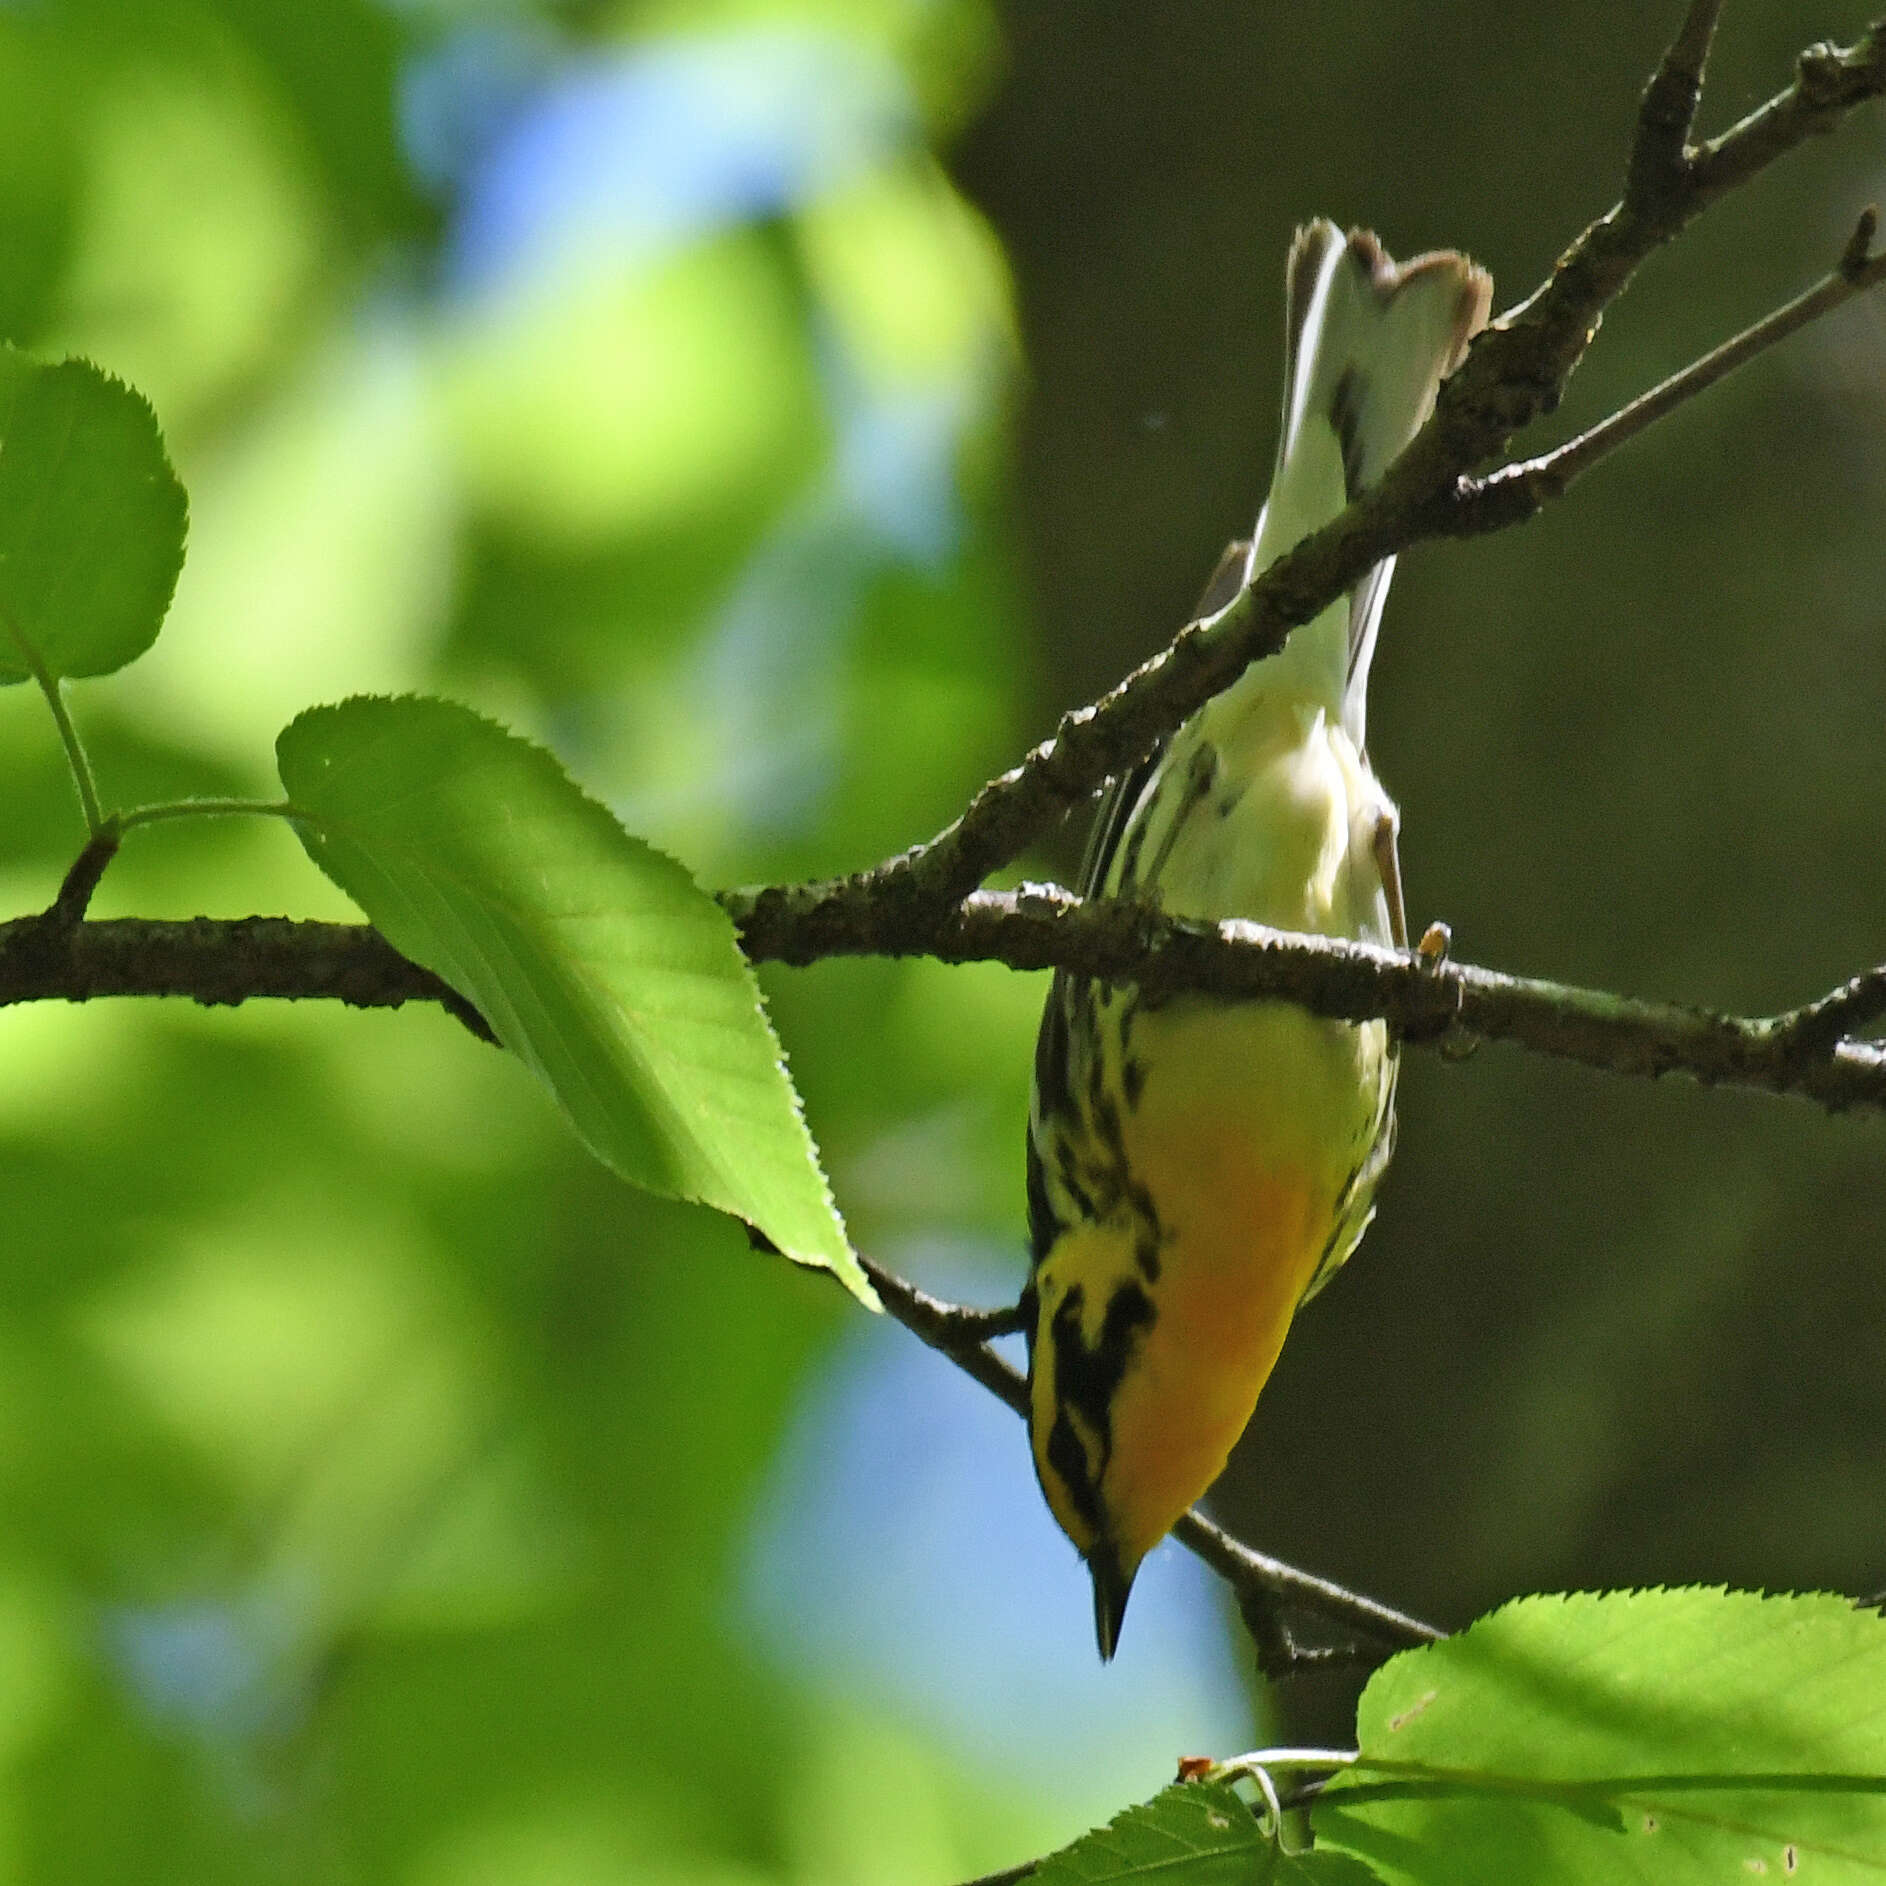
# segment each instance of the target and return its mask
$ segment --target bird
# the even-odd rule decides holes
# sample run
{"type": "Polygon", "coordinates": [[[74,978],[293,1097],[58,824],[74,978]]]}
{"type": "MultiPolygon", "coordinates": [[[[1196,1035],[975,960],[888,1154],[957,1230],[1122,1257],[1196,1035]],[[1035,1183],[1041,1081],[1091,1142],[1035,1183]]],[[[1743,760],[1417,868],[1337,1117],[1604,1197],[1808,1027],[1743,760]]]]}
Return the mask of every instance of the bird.
{"type": "MultiPolygon", "coordinates": [[[[1027,1135],[1027,1197],[1032,1266],[1020,1308],[1027,1338],[1030,1447],[1047,1505],[1090,1571],[1099,1656],[1112,1659],[1140,1562],[1220,1474],[1272,1370],[1295,1313],[1351,1255],[1366,1229],[1395,1138],[1396,1044],[1383,1020],[1335,1023],[1283,1002],[1150,990],[1058,970],[1038,1030],[1027,1135]]],[[[1107,790],[1079,877],[1082,897],[1135,900],[1186,920],[1248,919],[1289,930],[1407,947],[1395,807],[1367,759],[1366,692],[1392,558],[1210,700],[1107,790]]],[[[1232,544],[1198,611],[1214,615],[1276,558],[1374,484],[1417,431],[1490,310],[1491,277],[1457,251],[1435,251],[1397,265],[1374,235],[1319,219],[1297,230],[1288,258],[1284,413],[1272,485],[1249,542],[1232,544]]]]}

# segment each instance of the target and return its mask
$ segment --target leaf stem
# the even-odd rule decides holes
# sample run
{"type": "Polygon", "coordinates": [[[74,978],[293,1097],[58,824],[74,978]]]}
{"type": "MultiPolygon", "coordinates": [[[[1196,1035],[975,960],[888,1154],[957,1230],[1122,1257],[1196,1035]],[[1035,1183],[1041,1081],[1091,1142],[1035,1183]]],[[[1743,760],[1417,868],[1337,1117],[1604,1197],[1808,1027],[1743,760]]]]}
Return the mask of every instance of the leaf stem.
{"type": "Polygon", "coordinates": [[[1233,1779],[1257,1768],[1284,1769],[1336,1770],[1357,1765],[1365,1759],[1355,1750],[1283,1747],[1257,1750],[1229,1758],[1212,1766],[1205,1778],[1210,1780],[1233,1779]]]}
{"type": "Polygon", "coordinates": [[[201,816],[207,817],[249,814],[287,818],[301,816],[291,802],[205,797],[158,803],[137,808],[121,815],[118,820],[119,830],[128,830],[139,825],[181,818],[201,816]]]}
{"type": "Polygon", "coordinates": [[[8,615],[0,614],[8,635],[45,698],[57,728],[77,790],[89,838],[97,840],[106,826],[94,775],[80,737],[63,699],[60,680],[50,672],[39,652],[8,615]]]}

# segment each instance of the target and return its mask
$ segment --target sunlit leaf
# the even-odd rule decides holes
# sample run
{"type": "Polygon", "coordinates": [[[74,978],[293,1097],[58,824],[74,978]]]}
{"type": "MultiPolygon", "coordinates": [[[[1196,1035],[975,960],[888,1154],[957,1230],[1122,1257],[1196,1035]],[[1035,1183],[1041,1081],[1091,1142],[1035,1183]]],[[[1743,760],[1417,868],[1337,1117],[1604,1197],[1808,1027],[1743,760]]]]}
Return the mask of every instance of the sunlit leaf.
{"type": "Polygon", "coordinates": [[[30,679],[29,648],[52,676],[99,675],[120,668],[145,651],[158,635],[182,562],[187,515],[186,497],[168,461],[155,417],[143,396],[83,360],[41,363],[8,347],[0,347],[0,684],[30,679]]]}
{"type": "Polygon", "coordinates": [[[871,1299],[833,1207],[771,1026],[726,917],[678,864],[630,835],[572,783],[549,754],[463,708],[437,700],[361,698],[304,712],[278,738],[278,762],[305,848],[401,951],[439,974],[478,1008],[498,1035],[551,1089],[592,1151],[620,1175],[665,1196],[704,1202],[749,1220],[790,1258],[836,1270],[861,1298],[871,1299]]]}
{"type": "Polygon", "coordinates": [[[1877,1881],[1886,1871],[1886,1620],[1836,1595],[1787,1596],[1694,1589],[1520,1599],[1455,1638],[1396,1657],[1373,1677],[1359,1705],[1358,1738],[1365,1765],[1333,1780],[1313,1811],[1318,1839],[1361,1855],[1388,1881],[1455,1886],[1566,1886],[1606,1878],[1682,1883],[1801,1875],[1816,1882],[1877,1881]],[[1368,1772],[1367,1758],[1397,1765],[1368,1772]]]}
{"type": "Polygon", "coordinates": [[[1151,1801],[1128,1808],[1107,1824],[1042,1862],[1030,1877],[1033,1886],[1114,1886],[1115,1882],[1171,1881],[1171,1886],[1254,1886],[1254,1882],[1275,1882],[1279,1886],[1369,1886],[1374,1877],[1367,1866],[1349,1855],[1324,1851],[1288,1853],[1274,1841],[1234,1790],[1222,1785],[1188,1784],[1168,1788],[1151,1801]]]}

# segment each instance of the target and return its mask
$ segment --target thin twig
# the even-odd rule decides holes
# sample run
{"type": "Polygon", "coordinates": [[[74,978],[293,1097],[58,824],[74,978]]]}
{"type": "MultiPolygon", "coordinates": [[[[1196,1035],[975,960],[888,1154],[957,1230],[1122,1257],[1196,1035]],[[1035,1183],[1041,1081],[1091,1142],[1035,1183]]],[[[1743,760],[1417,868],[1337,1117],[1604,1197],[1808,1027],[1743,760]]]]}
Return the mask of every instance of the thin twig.
{"type": "Polygon", "coordinates": [[[1778,1020],[1775,1027],[1777,1051],[1811,1061],[1832,1051],[1841,1041],[1854,1037],[1886,1015],[1886,966],[1879,966],[1857,975],[1832,992],[1778,1020]]]}
{"type": "Polygon", "coordinates": [[[963,1333],[962,1318],[978,1315],[942,1302],[863,1255],[859,1261],[888,1313],[926,1344],[953,1361],[1024,1420],[1030,1411],[1027,1384],[1021,1373],[982,1342],[963,1333]]]}
{"type": "Polygon", "coordinates": [[[1822,41],[1799,54],[1794,83],[1692,153],[1688,166],[1690,188],[1704,206],[1744,184],[1778,158],[1810,138],[1831,130],[1850,110],[1886,91],[1886,18],[1874,21],[1860,41],[1846,49],[1822,41]]]}
{"type": "Polygon", "coordinates": [[[1541,456],[1503,467],[1481,479],[1462,479],[1453,500],[1450,532],[1464,537],[1507,528],[1533,516],[1602,458],[1763,352],[1861,294],[1886,281],[1886,255],[1870,252],[1879,217],[1871,206],[1861,216],[1836,268],[1815,286],[1647,392],[1573,440],[1541,456]]]}
{"type": "Polygon", "coordinates": [[[1301,1607],[1398,1649],[1440,1640],[1442,1632],[1394,1608],[1303,1571],[1244,1544],[1195,1509],[1180,1518],[1172,1534],[1231,1585],[1243,1605],[1255,1594],[1301,1607]]]}
{"type": "Polygon", "coordinates": [[[1355,1641],[1337,1644],[1307,1645],[1298,1638],[1283,1610],[1268,1600],[1254,1604],[1240,1601],[1241,1617],[1256,1646],[1258,1670],[1273,1681],[1322,1669],[1363,1667],[1370,1670],[1381,1661],[1378,1650],[1355,1641]]]}
{"type": "Polygon", "coordinates": [[[1682,186],[1689,157],[1689,139],[1701,97],[1704,72],[1723,0],[1694,0],[1682,26],[1665,53],[1642,98],[1627,176],[1627,195],[1647,204],[1682,186]]]}
{"type": "MultiPolygon", "coordinates": [[[[1388,1606],[1244,1545],[1196,1510],[1181,1517],[1172,1535],[1228,1583],[1246,1617],[1269,1617],[1279,1605],[1296,1606],[1392,1649],[1438,1640],[1442,1633],[1388,1606]]],[[[866,1257],[859,1260],[889,1314],[980,1383],[1024,1420],[1030,1411],[1025,1377],[972,1333],[1004,1314],[965,1310],[934,1298],[866,1257]]],[[[1380,1662],[1382,1657],[1357,1646],[1354,1660],[1380,1662]]],[[[1300,1660],[1307,1664],[1326,1661],[1320,1652],[1311,1649],[1300,1660]]],[[[1260,1645],[1283,1641],[1268,1627],[1260,1645]]],[[[1280,1660],[1273,1659],[1270,1674],[1285,1673],[1280,1660]]]]}
{"type": "Polygon", "coordinates": [[[44,914],[44,921],[63,932],[82,922],[100,880],[119,850],[121,829],[116,820],[106,820],[90,839],[66,874],[52,904],[44,914]]]}
{"type": "Polygon", "coordinates": [[[1030,1410],[1026,1380],[1005,1359],[986,1346],[986,1339],[975,1332],[999,1320],[1001,1327],[993,1333],[1008,1333],[1020,1327],[1020,1313],[1014,1309],[992,1312],[967,1309],[940,1300],[863,1255],[859,1261],[888,1312],[927,1345],[948,1356],[1015,1413],[1025,1418],[1030,1410]]]}

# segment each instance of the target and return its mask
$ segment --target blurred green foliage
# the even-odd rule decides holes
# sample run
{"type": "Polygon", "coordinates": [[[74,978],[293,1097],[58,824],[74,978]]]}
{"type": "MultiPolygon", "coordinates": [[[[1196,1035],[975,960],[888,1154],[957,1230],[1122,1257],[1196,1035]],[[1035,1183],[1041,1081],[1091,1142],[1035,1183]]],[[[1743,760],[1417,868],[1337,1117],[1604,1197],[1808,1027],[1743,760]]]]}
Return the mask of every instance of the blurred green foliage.
{"type": "MultiPolygon", "coordinates": [[[[192,499],[191,555],[164,638],[133,670],[74,696],[109,801],[268,790],[273,733],[303,705],[373,687],[450,692],[554,743],[576,772],[712,881],[853,864],[933,828],[1016,741],[1023,664],[1003,533],[1001,420],[1013,355],[1000,250],[930,153],[992,75],[990,24],[973,6],[470,12],[228,4],[71,6],[0,13],[9,113],[0,133],[0,328],[21,345],[90,355],[150,395],[192,499]]],[[[739,1881],[946,1878],[1052,1843],[1092,1810],[1043,1799],[871,1697],[789,1674],[742,1613],[751,1514],[805,1382],[856,1310],[831,1286],[754,1255],[725,1221],[640,1197],[591,1164],[521,1073],[436,1014],[200,1013],[157,1004],[0,1017],[0,1239],[6,1258],[0,1484],[0,1878],[59,1880],[739,1881]]],[[[1008,1144],[1024,1093],[1029,1005],[910,966],[792,990],[794,1038],[852,1044],[799,1067],[829,1157],[841,1174],[898,1122],[953,1108],[989,1145],[958,1154],[978,1184],[858,1212],[864,1236],[932,1220],[1012,1237],[1008,1144]]],[[[134,834],[99,912],[346,911],[278,829],[229,823],[134,834]]],[[[7,907],[37,907],[82,836],[43,704],[0,703],[7,907]]]]}
{"type": "MultiPolygon", "coordinates": [[[[692,0],[679,4],[64,0],[0,12],[0,338],[93,357],[151,397],[192,500],[189,562],[157,648],[75,697],[109,799],[267,791],[274,733],[309,702],[416,686],[462,699],[551,745],[583,783],[710,885],[854,868],[936,830],[977,783],[1165,637],[1260,496],[1273,445],[1281,261],[1293,223],[1316,212],[1373,224],[1397,251],[1460,242],[1517,292],[1613,193],[1631,109],[1661,28],[1583,0],[1516,25],[1506,8],[1353,0],[1293,13],[1212,0],[1097,10],[955,0],[692,0]]],[[[1182,1750],[1117,1687],[1060,1721],[1098,1797],[998,1735],[1033,1676],[986,1679],[984,1740],[765,1638],[741,1595],[781,1441],[861,1318],[832,1285],[755,1257],[724,1221],[634,1195],[585,1158],[522,1074],[434,1013],[198,1012],[156,1003],[0,1014],[0,1880],[938,1882],[1041,1851],[1121,1800],[1119,1748],[1146,1793],[1182,1750]]],[[[1633,1086],[1493,1053],[1464,1070],[1410,1061],[1402,1151],[1364,1257],[1296,1332],[1223,1503],[1253,1539],[1452,1625],[1516,1588],[1694,1577],[1879,1585],[1879,1128],[1769,1101],[1633,1086]]],[[[1886,785],[1879,537],[1884,316],[1856,307],[1654,435],[1525,534],[1407,559],[1376,668],[1376,759],[1403,803],[1413,909],[1449,917],[1466,957],[1704,1001],[1778,1007],[1886,953],[1876,827],[1886,785]]],[[[950,1281],[993,1301],[1019,1277],[1020,1132],[1038,987],[1004,972],[864,962],[769,976],[774,1012],[850,1227],[866,1250],[968,1252],[950,1281]]],[[[1618,309],[1564,419],[1587,419],[1822,269],[1880,176],[1877,113],[1719,212],[1618,309]]],[[[99,914],[350,914],[280,828],[229,822],[137,832],[100,892],[99,914]]],[[[84,834],[41,704],[0,694],[0,902],[43,906],[84,834]]],[[[1858,23],[1763,0],[1731,10],[1709,106],[1717,123],[1780,84],[1799,43],[1858,23]]],[[[1004,1564],[949,1534],[931,1552],[938,1641],[1004,1564]]],[[[1065,1586],[1015,1600],[1086,1656],[1073,1566],[1065,1586]]],[[[1286,1697],[1292,1729],[1344,1734],[1344,1698],[1286,1697]]],[[[865,1581],[883,1486],[855,1491],[865,1581]]],[[[988,1478],[1031,1494],[1018,1432],[988,1478]]],[[[1071,870],[1075,832],[1029,868],[1071,870]]]]}

